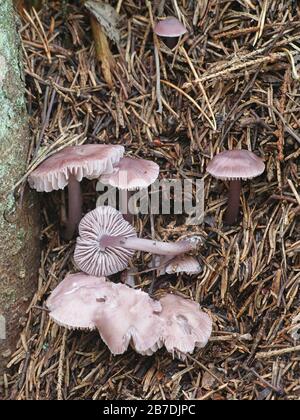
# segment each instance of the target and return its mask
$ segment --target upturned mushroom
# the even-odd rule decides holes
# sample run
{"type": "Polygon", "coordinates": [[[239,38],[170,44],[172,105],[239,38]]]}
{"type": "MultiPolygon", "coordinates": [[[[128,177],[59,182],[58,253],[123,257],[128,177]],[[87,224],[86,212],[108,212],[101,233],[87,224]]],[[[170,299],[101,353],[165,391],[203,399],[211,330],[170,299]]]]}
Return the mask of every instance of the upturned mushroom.
{"type": "Polygon", "coordinates": [[[171,49],[175,47],[178,43],[180,37],[187,33],[187,30],[181,22],[177,18],[173,17],[168,17],[158,22],[157,22],[154,28],[154,32],[157,36],[161,37],[167,46],[171,49]]]}
{"type": "Polygon", "coordinates": [[[69,329],[83,329],[92,330],[96,329],[95,318],[95,313],[99,310],[101,302],[105,302],[108,295],[113,294],[112,283],[106,281],[104,277],[100,278],[89,276],[84,273],[78,273],[76,274],[69,274],[54,290],[51,294],[46,303],[49,310],[50,317],[59,325],[69,329]]]}
{"type": "Polygon", "coordinates": [[[174,355],[176,355],[180,358],[184,358],[186,355],[194,352],[195,348],[203,348],[207,344],[212,332],[212,320],[206,313],[200,310],[200,305],[193,301],[171,294],[167,294],[159,300],[162,307],[159,317],[163,323],[163,330],[162,341],[168,351],[174,355]]]}
{"type": "Polygon", "coordinates": [[[247,150],[232,150],[223,152],[215,156],[207,166],[207,172],[215,178],[229,181],[229,197],[227,210],[225,216],[225,223],[231,225],[235,223],[237,219],[239,211],[241,187],[241,180],[251,179],[260,175],[265,171],[265,165],[262,159],[253,153],[247,150]]]}
{"type": "Polygon", "coordinates": [[[56,190],[63,189],[68,185],[68,216],[66,224],[64,228],[64,238],[68,240],[73,237],[82,216],[82,199],[80,183],[83,178],[96,179],[104,173],[112,173],[115,166],[123,156],[125,147],[116,145],[83,145],[81,146],[74,146],[68,147],[48,158],[35,169],[30,175],[28,179],[30,186],[40,192],[49,192],[56,190]]]}
{"type": "Polygon", "coordinates": [[[200,264],[198,260],[194,256],[188,255],[180,255],[173,258],[165,260],[159,257],[157,263],[159,268],[158,271],[159,275],[170,274],[175,274],[184,273],[191,276],[200,273],[202,269],[200,264]]]}
{"type": "Polygon", "coordinates": [[[162,323],[157,315],[163,310],[160,303],[150,298],[148,294],[128,287],[122,284],[107,282],[105,278],[97,278],[80,273],[67,276],[52,293],[46,302],[50,317],[59,325],[68,329],[93,330],[97,329],[103,341],[114,355],[124,353],[130,345],[139,353],[144,354],[152,353],[158,349],[162,332],[162,323]]]}
{"type": "Polygon", "coordinates": [[[135,290],[120,283],[116,285],[118,292],[117,298],[111,301],[106,301],[105,310],[98,314],[95,321],[100,335],[102,339],[114,355],[123,354],[127,349],[130,344],[137,353],[146,354],[150,354],[158,349],[162,330],[162,324],[160,321],[159,314],[162,309],[161,304],[157,301],[151,299],[149,295],[139,290],[135,290]]]}
{"type": "Polygon", "coordinates": [[[174,243],[169,243],[152,240],[138,238],[135,229],[123,218],[121,213],[115,209],[109,206],[105,207],[101,206],[88,213],[82,220],[79,225],[79,235],[75,248],[74,259],[78,268],[91,275],[102,276],[106,276],[114,274],[127,268],[130,260],[136,251],[140,251],[149,252],[156,255],[164,255],[172,257],[189,252],[194,249],[197,244],[194,241],[184,240],[174,243]]]}
{"type": "Polygon", "coordinates": [[[155,162],[143,159],[138,159],[130,157],[123,157],[120,161],[111,174],[103,174],[99,180],[103,184],[112,186],[120,190],[121,202],[121,208],[124,219],[131,223],[132,221],[132,213],[128,207],[129,200],[131,195],[129,192],[140,189],[146,189],[156,181],[159,175],[160,168],[155,162]]]}

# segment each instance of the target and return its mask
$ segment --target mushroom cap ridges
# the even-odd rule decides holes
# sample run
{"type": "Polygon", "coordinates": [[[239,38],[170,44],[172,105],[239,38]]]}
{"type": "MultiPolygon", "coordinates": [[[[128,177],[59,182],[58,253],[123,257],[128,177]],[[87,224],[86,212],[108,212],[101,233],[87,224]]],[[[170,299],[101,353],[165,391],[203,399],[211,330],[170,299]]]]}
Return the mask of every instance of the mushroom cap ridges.
{"type": "Polygon", "coordinates": [[[207,172],[216,178],[224,180],[250,179],[260,175],[265,171],[265,165],[262,159],[253,153],[247,150],[232,150],[223,152],[215,156],[210,162],[207,167],[207,172]]]}
{"type": "Polygon", "coordinates": [[[137,159],[129,157],[126,157],[121,159],[119,163],[114,170],[113,174],[105,174],[100,177],[100,181],[104,184],[108,184],[116,188],[123,190],[134,190],[138,189],[147,188],[156,181],[159,175],[159,166],[154,162],[148,160],[142,159],[137,159]]]}
{"type": "Polygon", "coordinates": [[[212,331],[212,323],[208,315],[202,312],[198,304],[175,295],[169,294],[157,301],[153,300],[149,295],[139,290],[135,290],[120,283],[116,284],[108,281],[104,278],[100,278],[89,276],[83,273],[79,273],[67,276],[52,293],[47,302],[47,306],[50,311],[50,316],[56,323],[69,329],[98,329],[100,336],[113,354],[123,354],[130,345],[139,353],[145,355],[151,355],[164,345],[170,353],[181,358],[185,355],[194,351],[195,347],[205,347],[212,331]]]}
{"type": "Polygon", "coordinates": [[[197,259],[195,257],[188,255],[180,255],[174,259],[166,266],[165,270],[167,274],[181,273],[185,273],[190,275],[197,274],[201,272],[201,266],[197,259]]]}
{"type": "Polygon", "coordinates": [[[79,269],[88,274],[100,277],[114,274],[127,268],[130,261],[134,255],[135,251],[126,249],[121,247],[111,247],[101,248],[100,243],[101,238],[105,236],[111,236],[128,238],[137,236],[134,228],[129,223],[125,221],[120,212],[113,207],[98,207],[94,210],[88,213],[81,221],[79,225],[79,235],[75,249],[74,258],[76,264],[79,269]]]}
{"type": "Polygon", "coordinates": [[[137,352],[145,354],[158,345],[162,332],[162,325],[158,315],[161,310],[161,304],[157,301],[152,300],[149,295],[141,291],[130,288],[122,284],[118,284],[118,298],[113,302],[107,301],[105,311],[99,314],[95,322],[101,337],[113,354],[123,354],[131,343],[137,352]]]}
{"type": "Polygon", "coordinates": [[[168,351],[174,354],[177,352],[185,354],[194,352],[195,347],[203,347],[207,344],[212,332],[212,322],[209,316],[205,313],[201,311],[198,303],[170,294],[168,294],[159,300],[162,306],[162,311],[160,315],[164,325],[163,342],[168,351]]]}
{"type": "Polygon", "coordinates": [[[114,167],[124,155],[124,147],[117,145],[101,145],[87,144],[89,145],[73,146],[67,147],[48,158],[37,167],[30,175],[28,179],[30,186],[40,192],[49,192],[53,190],[63,189],[67,186],[70,176],[74,176],[79,182],[84,178],[93,179],[99,178],[100,174],[113,172],[114,167]]]}
{"type": "Polygon", "coordinates": [[[158,36],[165,37],[178,37],[184,35],[187,31],[187,30],[184,26],[177,18],[173,17],[167,17],[167,18],[158,22],[155,26],[154,31],[158,36]]]}
{"type": "Polygon", "coordinates": [[[50,311],[50,317],[58,324],[70,329],[95,329],[95,324],[93,320],[95,311],[99,311],[99,302],[104,299],[106,295],[112,292],[111,283],[107,282],[105,278],[91,277],[81,272],[76,274],[69,274],[55,289],[47,300],[47,306],[50,311]]]}

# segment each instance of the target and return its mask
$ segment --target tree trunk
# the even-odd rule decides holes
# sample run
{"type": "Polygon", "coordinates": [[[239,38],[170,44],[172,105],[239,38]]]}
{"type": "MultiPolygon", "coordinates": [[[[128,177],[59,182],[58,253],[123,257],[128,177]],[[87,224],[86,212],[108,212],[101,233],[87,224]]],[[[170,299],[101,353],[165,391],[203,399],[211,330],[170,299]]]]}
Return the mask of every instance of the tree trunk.
{"type": "Polygon", "coordinates": [[[25,173],[30,141],[28,129],[28,124],[24,94],[24,85],[20,55],[20,42],[17,32],[12,0],[0,0],[0,7],[0,388],[1,386],[1,375],[8,359],[14,350],[21,324],[32,293],[36,287],[39,258],[39,214],[35,197],[26,187],[21,200],[13,190],[16,183],[25,173]]]}

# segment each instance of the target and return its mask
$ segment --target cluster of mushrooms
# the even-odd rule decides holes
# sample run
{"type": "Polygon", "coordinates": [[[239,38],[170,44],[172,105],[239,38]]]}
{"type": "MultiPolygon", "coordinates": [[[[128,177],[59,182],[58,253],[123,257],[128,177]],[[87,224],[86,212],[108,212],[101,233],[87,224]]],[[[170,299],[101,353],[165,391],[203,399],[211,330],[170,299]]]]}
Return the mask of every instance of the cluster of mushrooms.
{"type": "MultiPolygon", "coordinates": [[[[159,166],[154,162],[148,160],[124,157],[125,149],[119,145],[88,144],[67,147],[49,157],[36,169],[30,175],[28,180],[31,187],[40,192],[50,192],[68,187],[68,214],[63,223],[63,238],[70,241],[78,232],[73,260],[80,272],[76,274],[69,274],[52,293],[46,302],[50,316],[57,324],[70,329],[98,330],[102,339],[114,355],[124,353],[130,346],[137,352],[143,355],[150,355],[165,345],[168,352],[181,358],[206,345],[212,333],[212,322],[210,317],[201,310],[198,303],[173,294],[167,294],[158,300],[153,299],[146,293],[121,283],[110,282],[107,277],[126,270],[136,251],[152,253],[158,275],[184,272],[190,274],[198,274],[201,270],[198,260],[192,254],[196,252],[198,242],[196,238],[190,238],[171,243],[139,238],[132,222],[132,215],[129,210],[121,212],[111,206],[100,206],[91,211],[82,218],[82,197],[80,183],[83,178],[96,179],[119,190],[120,195],[125,202],[125,208],[128,203],[128,191],[147,188],[156,181],[159,175],[159,166]]],[[[229,200],[224,222],[232,225],[237,219],[239,211],[241,180],[252,178],[261,174],[265,168],[263,161],[249,150],[234,150],[221,153],[213,158],[206,169],[215,178],[229,181],[229,200]]],[[[182,24],[175,18],[167,18],[156,25],[155,32],[167,40],[167,45],[172,47],[186,31],[182,24]]]]}

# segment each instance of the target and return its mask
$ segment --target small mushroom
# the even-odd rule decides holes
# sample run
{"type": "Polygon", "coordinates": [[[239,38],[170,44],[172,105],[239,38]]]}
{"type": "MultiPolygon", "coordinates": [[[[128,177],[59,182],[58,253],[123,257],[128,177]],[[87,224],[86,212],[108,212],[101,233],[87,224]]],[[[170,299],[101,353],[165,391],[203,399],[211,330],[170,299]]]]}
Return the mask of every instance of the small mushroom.
{"type": "Polygon", "coordinates": [[[229,188],[229,197],[227,210],[225,216],[225,223],[231,225],[235,223],[237,219],[239,211],[241,186],[241,179],[251,179],[260,175],[265,171],[265,165],[263,160],[248,150],[232,150],[223,152],[215,156],[207,166],[207,172],[214,177],[218,179],[230,181],[229,188]]]}
{"type": "Polygon", "coordinates": [[[199,274],[202,270],[201,266],[198,260],[194,257],[190,255],[183,254],[175,257],[174,258],[161,256],[156,256],[154,261],[157,268],[158,275],[161,276],[167,274],[174,274],[185,273],[189,275],[199,274]]]}
{"type": "Polygon", "coordinates": [[[99,311],[100,303],[106,302],[107,296],[113,293],[112,287],[112,283],[106,282],[106,278],[100,278],[89,276],[83,273],[70,274],[57,286],[48,299],[46,304],[50,312],[50,316],[58,325],[63,326],[69,329],[87,329],[92,330],[96,328],[94,317],[95,312],[99,311]]]}
{"type": "Polygon", "coordinates": [[[187,33],[187,30],[181,22],[177,18],[173,17],[167,17],[167,18],[158,22],[154,27],[154,31],[157,36],[161,37],[167,46],[171,49],[175,47],[178,43],[180,37],[187,33]]]}
{"type": "Polygon", "coordinates": [[[169,352],[182,358],[189,353],[193,353],[196,347],[201,348],[205,347],[212,333],[212,322],[210,317],[205,313],[201,311],[198,303],[172,294],[168,294],[159,300],[162,306],[162,310],[159,316],[163,323],[163,334],[162,339],[163,343],[169,352]]]}
{"type": "Polygon", "coordinates": [[[188,255],[180,255],[173,259],[166,265],[165,272],[168,274],[181,273],[185,273],[189,275],[199,274],[202,271],[201,266],[199,262],[195,257],[188,255]]]}
{"type": "Polygon", "coordinates": [[[82,199],[80,183],[83,178],[94,179],[98,178],[102,173],[112,173],[115,165],[117,164],[124,154],[124,147],[116,145],[84,145],[80,146],[74,146],[68,147],[50,157],[40,164],[38,168],[31,173],[28,179],[30,186],[40,192],[50,192],[54,190],[64,189],[68,184],[68,217],[64,233],[64,237],[68,240],[73,237],[82,216],[82,199]]]}
{"type": "Polygon", "coordinates": [[[117,166],[115,168],[113,173],[109,174],[103,174],[100,178],[100,182],[107,184],[120,190],[122,205],[122,209],[128,210],[122,215],[128,222],[132,222],[132,215],[128,207],[128,203],[130,196],[130,191],[147,188],[157,180],[160,168],[155,162],[142,159],[137,159],[129,157],[126,157],[121,159],[117,166]]]}
{"type": "Polygon", "coordinates": [[[161,304],[157,301],[152,300],[149,295],[144,292],[130,288],[122,284],[117,285],[118,293],[118,298],[106,303],[105,310],[96,317],[96,324],[100,335],[102,339],[114,355],[123,354],[131,343],[135,351],[142,354],[148,354],[157,350],[162,331],[162,324],[158,315],[161,311],[161,304]]]}
{"type": "Polygon", "coordinates": [[[164,255],[174,257],[178,255],[186,253],[194,249],[196,245],[194,241],[185,240],[175,243],[168,243],[138,238],[135,229],[123,218],[121,213],[115,209],[109,206],[105,207],[101,206],[92,211],[85,216],[79,224],[79,235],[75,249],[74,258],[77,267],[83,271],[91,275],[102,276],[106,276],[114,274],[127,268],[130,260],[136,251],[150,252],[156,255],[164,255]]]}

